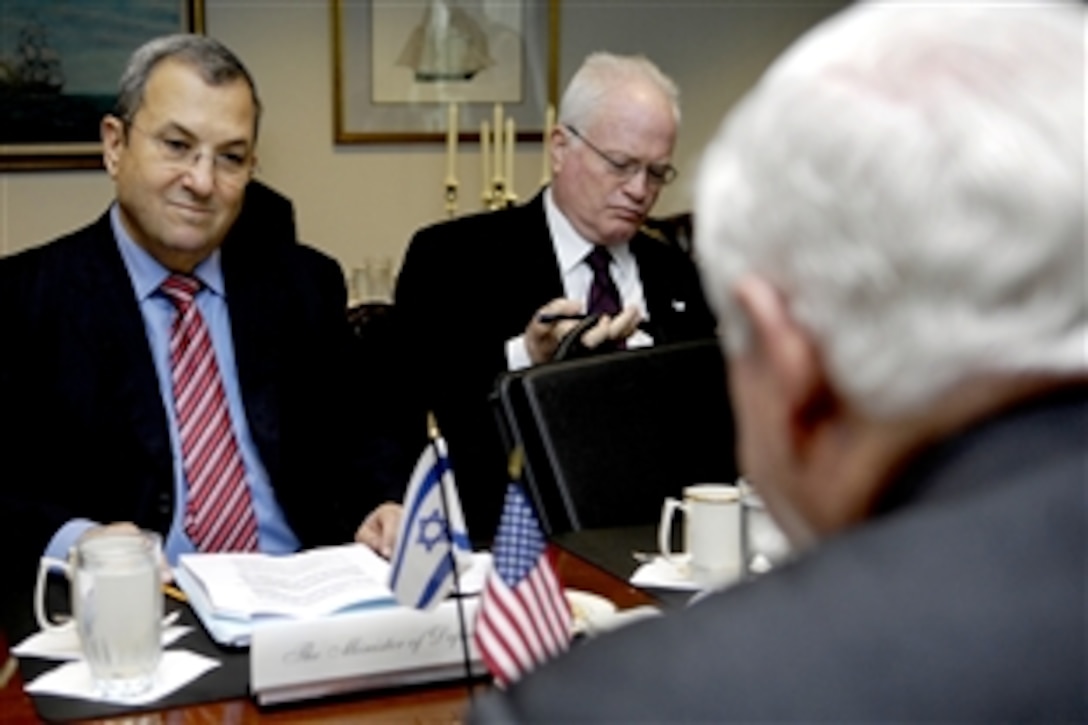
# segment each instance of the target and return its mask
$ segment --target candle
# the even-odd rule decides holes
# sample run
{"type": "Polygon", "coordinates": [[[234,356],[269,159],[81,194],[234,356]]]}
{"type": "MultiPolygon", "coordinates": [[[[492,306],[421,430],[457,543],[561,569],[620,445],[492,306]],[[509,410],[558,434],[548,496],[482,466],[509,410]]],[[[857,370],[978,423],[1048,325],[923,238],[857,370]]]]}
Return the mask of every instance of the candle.
{"type": "Polygon", "coordinates": [[[481,121],[480,139],[482,164],[483,171],[482,178],[483,189],[482,193],[485,200],[490,198],[492,170],[490,164],[489,143],[490,145],[490,133],[488,120],[481,121]]]}
{"type": "Polygon", "coordinates": [[[502,175],[503,165],[503,142],[502,138],[503,132],[503,110],[501,104],[497,103],[494,106],[492,130],[494,134],[493,153],[494,151],[493,168],[493,176],[495,185],[501,185],[503,181],[502,175]]]}
{"type": "Polygon", "coordinates": [[[447,150],[446,185],[452,185],[456,184],[456,159],[458,136],[458,108],[456,103],[450,103],[448,107],[447,150]]]}
{"type": "Polygon", "coordinates": [[[550,140],[552,131],[555,124],[555,107],[550,103],[547,108],[542,140],[542,168],[541,185],[545,185],[549,183],[551,178],[550,155],[550,140]]]}
{"type": "Polygon", "coordinates": [[[511,117],[506,118],[506,149],[504,153],[505,169],[505,178],[507,191],[509,196],[513,193],[514,181],[514,157],[515,135],[515,120],[511,117]]]}

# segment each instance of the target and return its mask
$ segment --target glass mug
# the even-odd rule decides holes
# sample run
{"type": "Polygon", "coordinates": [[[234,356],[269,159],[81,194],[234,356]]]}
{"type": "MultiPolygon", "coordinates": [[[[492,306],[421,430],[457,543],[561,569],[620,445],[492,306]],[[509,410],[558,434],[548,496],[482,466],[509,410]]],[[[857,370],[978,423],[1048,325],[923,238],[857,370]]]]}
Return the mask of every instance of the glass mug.
{"type": "Polygon", "coordinates": [[[692,581],[705,588],[723,585],[739,578],[742,566],[741,519],[740,494],[735,486],[724,484],[697,484],[683,488],[683,501],[672,498],[665,498],[658,532],[660,553],[664,557],[683,571],[685,567],[671,550],[671,533],[676,510],[685,514],[684,538],[686,551],[690,558],[686,569],[692,581]]]}
{"type": "Polygon", "coordinates": [[[145,693],[151,688],[162,653],[161,637],[163,610],[162,581],[160,571],[161,539],[157,533],[127,530],[93,530],[81,537],[70,551],[68,561],[42,557],[35,592],[35,612],[40,628],[47,630],[75,627],[97,694],[107,699],[126,699],[145,693]],[[57,623],[50,620],[45,610],[45,578],[50,569],[61,569],[70,581],[73,621],[57,623]]]}
{"type": "Polygon", "coordinates": [[[744,559],[750,572],[754,574],[762,573],[787,559],[791,551],[790,543],[767,509],[762,499],[744,478],[739,478],[736,484],[741,495],[742,509],[742,540],[744,547],[744,559]]]}

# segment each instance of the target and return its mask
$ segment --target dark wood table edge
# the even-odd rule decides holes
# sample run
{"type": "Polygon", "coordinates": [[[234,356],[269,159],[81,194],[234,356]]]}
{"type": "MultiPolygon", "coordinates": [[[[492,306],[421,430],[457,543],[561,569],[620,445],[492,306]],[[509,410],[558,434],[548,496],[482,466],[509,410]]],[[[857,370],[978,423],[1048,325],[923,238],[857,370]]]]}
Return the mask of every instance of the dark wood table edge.
{"type": "MultiPolygon", "coordinates": [[[[461,680],[387,690],[352,693],[329,698],[260,707],[251,696],[159,709],[143,709],[78,722],[110,724],[129,723],[177,725],[218,722],[244,723],[297,722],[302,719],[309,723],[373,720],[400,720],[457,722],[461,720],[473,694],[485,691],[491,685],[477,681],[468,686],[461,680]]],[[[661,606],[662,602],[654,596],[631,585],[625,576],[620,576],[578,553],[567,542],[566,546],[551,543],[549,551],[563,587],[590,592],[608,599],[621,609],[645,605],[661,606]]],[[[6,684],[0,684],[0,725],[17,725],[42,722],[29,695],[25,694],[22,674],[17,667],[6,684]]],[[[0,662],[5,663],[11,658],[6,637],[0,630],[0,662]]]]}

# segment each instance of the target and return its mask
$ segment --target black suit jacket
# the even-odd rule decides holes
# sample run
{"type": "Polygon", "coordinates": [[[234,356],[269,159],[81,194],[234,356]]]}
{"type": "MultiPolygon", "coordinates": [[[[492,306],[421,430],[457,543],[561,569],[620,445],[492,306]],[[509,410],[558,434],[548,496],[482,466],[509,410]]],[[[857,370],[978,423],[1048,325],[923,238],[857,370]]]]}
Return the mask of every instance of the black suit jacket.
{"type": "MultiPolygon", "coordinates": [[[[92,225],[51,243],[0,261],[0,335],[4,341],[0,362],[0,550],[5,552],[5,581],[26,581],[51,535],[65,521],[80,516],[103,522],[126,520],[165,534],[175,505],[172,460],[166,416],[140,311],[106,214],[92,225]]],[[[365,417],[361,391],[349,380],[346,296],[342,275],[336,261],[295,241],[289,225],[276,232],[253,220],[237,225],[222,245],[222,264],[241,394],[252,435],[287,521],[304,546],[351,541],[355,528],[375,505],[387,499],[399,500],[405,479],[381,465],[388,442],[353,424],[365,417]],[[269,236],[261,240],[237,233],[263,227],[269,236]]]]}
{"type": "Polygon", "coordinates": [[[1083,388],[1033,401],[930,449],[899,477],[878,518],[828,541],[790,565],[671,614],[592,639],[532,673],[505,694],[479,700],[469,722],[1073,722],[1088,721],[1088,588],[1088,519],[1085,501],[1088,494],[1088,395],[1083,388]]]}
{"type": "MultiPolygon", "coordinates": [[[[522,333],[534,313],[543,305],[565,293],[546,220],[542,193],[523,206],[462,217],[420,230],[411,241],[398,280],[395,298],[397,314],[409,346],[408,366],[421,397],[416,403],[425,410],[433,410],[447,442],[472,539],[485,543],[494,536],[506,481],[505,453],[488,399],[498,376],[506,370],[505,341],[522,333]]],[[[653,334],[658,344],[713,335],[715,322],[706,304],[695,267],[686,253],[641,233],[631,240],[631,250],[637,259],[653,334]]]]}

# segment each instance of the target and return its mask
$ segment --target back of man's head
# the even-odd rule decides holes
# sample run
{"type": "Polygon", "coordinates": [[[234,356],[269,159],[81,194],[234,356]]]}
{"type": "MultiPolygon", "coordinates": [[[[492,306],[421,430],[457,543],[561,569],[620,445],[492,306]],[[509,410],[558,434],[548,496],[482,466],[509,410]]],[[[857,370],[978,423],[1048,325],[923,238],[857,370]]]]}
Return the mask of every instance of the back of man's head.
{"type": "Polygon", "coordinates": [[[726,121],[704,157],[695,194],[696,245],[710,302],[718,306],[727,346],[737,352],[746,345],[746,325],[729,292],[746,273],[765,278],[787,298],[791,314],[816,340],[835,388],[858,408],[877,416],[899,415],[920,408],[974,376],[1083,376],[1088,368],[1088,293],[1085,234],[1085,97],[1084,8],[1081,4],[939,4],[873,3],[854,6],[817,28],[786,53],[726,121]]]}

